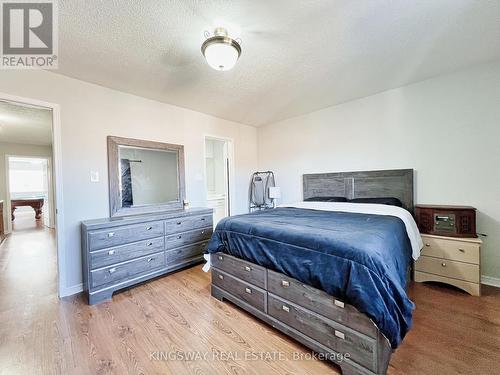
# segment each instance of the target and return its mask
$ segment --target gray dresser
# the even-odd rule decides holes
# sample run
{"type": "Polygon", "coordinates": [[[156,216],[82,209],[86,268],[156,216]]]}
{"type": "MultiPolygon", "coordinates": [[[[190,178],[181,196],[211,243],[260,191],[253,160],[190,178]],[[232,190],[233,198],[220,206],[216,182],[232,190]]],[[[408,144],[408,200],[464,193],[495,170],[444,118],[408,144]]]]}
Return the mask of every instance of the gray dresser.
{"type": "Polygon", "coordinates": [[[81,226],[82,234],[82,244],[84,291],[87,292],[89,304],[94,304],[102,301],[111,299],[113,292],[161,275],[201,262],[206,245],[212,233],[213,226],[212,209],[202,208],[193,208],[188,210],[166,211],[160,213],[84,221],[81,226]]]}

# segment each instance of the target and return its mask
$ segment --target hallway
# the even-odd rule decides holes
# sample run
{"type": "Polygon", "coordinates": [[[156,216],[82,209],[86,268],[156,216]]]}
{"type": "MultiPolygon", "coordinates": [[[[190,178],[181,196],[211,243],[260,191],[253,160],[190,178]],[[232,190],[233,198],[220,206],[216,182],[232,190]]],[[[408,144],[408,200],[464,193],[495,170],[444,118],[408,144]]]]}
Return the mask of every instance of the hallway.
{"type": "Polygon", "coordinates": [[[0,298],[0,308],[3,313],[6,309],[21,308],[28,300],[50,297],[55,297],[57,290],[56,282],[57,278],[57,264],[54,231],[43,226],[43,220],[34,221],[34,212],[20,212],[13,223],[13,232],[6,239],[0,251],[0,287],[3,292],[0,298]]]}
{"type": "Polygon", "coordinates": [[[58,308],[57,289],[57,268],[54,230],[43,227],[43,220],[34,221],[34,212],[20,212],[13,223],[13,231],[0,246],[0,319],[2,323],[0,327],[0,359],[2,374],[24,373],[23,368],[29,368],[34,365],[35,355],[38,351],[52,350],[47,340],[51,340],[46,330],[53,330],[54,312],[58,308]]]}

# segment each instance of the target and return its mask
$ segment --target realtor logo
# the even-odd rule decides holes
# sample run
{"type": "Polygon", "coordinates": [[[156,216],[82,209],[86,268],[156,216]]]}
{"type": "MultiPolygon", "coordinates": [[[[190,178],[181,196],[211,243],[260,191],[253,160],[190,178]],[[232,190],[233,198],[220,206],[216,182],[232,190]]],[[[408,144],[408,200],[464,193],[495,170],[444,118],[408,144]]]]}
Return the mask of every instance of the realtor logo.
{"type": "Polygon", "coordinates": [[[57,50],[58,46],[57,33],[57,2],[49,0],[39,0],[19,1],[0,0],[2,26],[1,68],[8,69],[33,69],[37,68],[48,69],[57,69],[57,50]]]}

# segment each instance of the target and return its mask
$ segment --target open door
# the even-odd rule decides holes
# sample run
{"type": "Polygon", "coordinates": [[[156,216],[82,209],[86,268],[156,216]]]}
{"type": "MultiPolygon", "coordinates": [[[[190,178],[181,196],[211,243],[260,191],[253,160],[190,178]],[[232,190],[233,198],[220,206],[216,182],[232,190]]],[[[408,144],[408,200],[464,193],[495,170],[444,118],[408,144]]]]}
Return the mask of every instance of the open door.
{"type": "Polygon", "coordinates": [[[231,141],[224,139],[220,139],[212,137],[205,137],[205,176],[207,196],[207,205],[214,209],[214,226],[224,217],[230,216],[231,212],[230,185],[230,151],[231,141]]]}

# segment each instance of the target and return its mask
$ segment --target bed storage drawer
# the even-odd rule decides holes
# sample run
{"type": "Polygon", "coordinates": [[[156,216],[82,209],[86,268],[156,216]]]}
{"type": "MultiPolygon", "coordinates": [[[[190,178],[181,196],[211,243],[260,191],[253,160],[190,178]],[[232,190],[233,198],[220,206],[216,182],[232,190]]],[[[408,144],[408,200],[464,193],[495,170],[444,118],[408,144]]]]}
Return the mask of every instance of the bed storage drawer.
{"type": "Polygon", "coordinates": [[[377,371],[376,344],[376,340],[355,331],[313,312],[307,310],[297,305],[291,303],[269,293],[268,296],[268,314],[291,327],[296,329],[311,338],[340,354],[344,354],[349,353],[350,358],[355,362],[373,371],[377,371]]]}
{"type": "Polygon", "coordinates": [[[175,233],[188,231],[200,228],[208,227],[213,226],[212,215],[199,215],[195,216],[189,216],[181,217],[174,219],[170,219],[165,221],[165,233],[168,235],[175,233]]]}
{"type": "Polygon", "coordinates": [[[206,228],[197,229],[189,232],[173,234],[165,237],[166,245],[166,250],[172,249],[190,244],[209,240],[211,236],[213,231],[212,227],[204,227],[206,228]]]}
{"type": "Polygon", "coordinates": [[[164,249],[164,237],[159,237],[157,238],[149,239],[135,242],[125,245],[94,251],[90,253],[90,266],[91,270],[118,263],[157,252],[164,249]]]}
{"type": "Polygon", "coordinates": [[[155,238],[164,235],[164,226],[163,221],[155,221],[151,222],[146,222],[142,224],[127,225],[116,228],[111,228],[104,230],[89,232],[88,237],[90,251],[101,249],[145,239],[155,238]]]}
{"type": "Polygon", "coordinates": [[[346,326],[365,333],[373,338],[377,338],[377,329],[375,325],[366,315],[359,312],[352,306],[344,303],[340,300],[335,298],[320,290],[304,284],[297,280],[270,270],[268,270],[267,280],[268,278],[267,287],[268,291],[285,299],[292,301],[297,304],[346,326]]]}
{"type": "Polygon", "coordinates": [[[198,243],[197,244],[180,247],[166,252],[167,260],[167,264],[169,267],[176,264],[184,262],[188,260],[193,260],[196,258],[202,258],[202,255],[206,248],[207,242],[198,243]]]}
{"type": "Polygon", "coordinates": [[[219,252],[211,255],[211,264],[215,267],[239,278],[240,279],[264,289],[266,288],[266,270],[265,268],[238,258],[219,252]]]}
{"type": "Polygon", "coordinates": [[[266,311],[267,296],[267,292],[251,284],[247,283],[232,276],[225,272],[212,268],[212,283],[236,297],[246,302],[256,308],[264,312],[266,311]]]}
{"type": "Polygon", "coordinates": [[[91,287],[97,287],[108,284],[117,283],[123,280],[127,280],[133,276],[138,275],[164,267],[165,263],[165,256],[164,251],[157,253],[108,267],[91,271],[91,287]]]}

